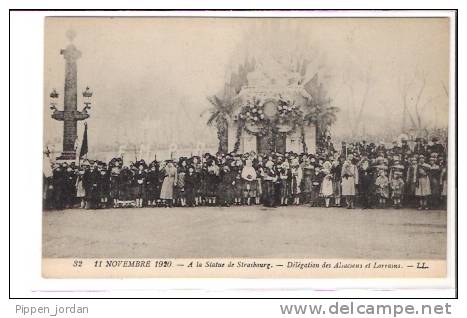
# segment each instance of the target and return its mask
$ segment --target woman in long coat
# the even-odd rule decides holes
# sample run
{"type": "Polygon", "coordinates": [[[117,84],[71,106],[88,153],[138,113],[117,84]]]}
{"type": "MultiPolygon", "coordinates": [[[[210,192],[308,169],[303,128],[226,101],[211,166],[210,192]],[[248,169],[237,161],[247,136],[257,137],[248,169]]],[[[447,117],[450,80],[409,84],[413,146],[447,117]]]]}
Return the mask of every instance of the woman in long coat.
{"type": "Polygon", "coordinates": [[[425,163],[424,156],[420,156],[419,161],[417,172],[417,183],[416,187],[415,194],[420,200],[418,209],[420,210],[424,209],[427,210],[429,209],[428,204],[428,198],[432,195],[430,180],[428,176],[428,172],[431,166],[425,163]]]}
{"type": "Polygon", "coordinates": [[[196,194],[196,190],[197,178],[194,167],[192,166],[188,166],[188,170],[184,178],[184,190],[186,202],[187,207],[192,207],[196,205],[196,199],[195,201],[196,194]]]}
{"type": "Polygon", "coordinates": [[[312,184],[312,190],[310,196],[310,202],[312,207],[316,207],[319,206],[319,201],[321,186],[324,177],[318,166],[316,166],[314,171],[314,175],[312,175],[312,180],[311,178],[312,184]]]}
{"type": "Polygon", "coordinates": [[[257,178],[256,170],[253,168],[251,160],[247,159],[245,165],[242,170],[241,174],[243,186],[243,192],[244,204],[250,205],[251,203],[251,198],[256,198],[257,182],[256,180],[257,178]]]}
{"type": "Polygon", "coordinates": [[[417,178],[418,164],[417,160],[415,157],[411,157],[413,158],[410,158],[410,163],[407,169],[407,172],[405,178],[405,201],[410,205],[415,207],[416,203],[415,202],[415,194],[417,182],[417,178]]]}
{"type": "Polygon", "coordinates": [[[207,191],[208,205],[212,205],[212,206],[216,205],[217,190],[219,183],[219,175],[220,171],[219,167],[216,163],[215,159],[210,159],[209,161],[208,159],[207,176],[207,191]]]}
{"type": "Polygon", "coordinates": [[[361,200],[362,208],[367,209],[371,207],[372,198],[371,194],[374,187],[374,182],[373,169],[370,165],[370,161],[366,158],[360,161],[359,170],[359,195],[361,200]]]}
{"type": "Polygon", "coordinates": [[[218,195],[219,201],[218,203],[222,206],[229,206],[232,201],[234,184],[235,179],[237,172],[231,170],[228,164],[225,164],[220,171],[220,183],[218,189],[218,195]]]}
{"type": "Polygon", "coordinates": [[[444,160],[441,160],[439,165],[440,165],[441,168],[440,183],[442,186],[441,198],[442,200],[442,208],[445,209],[447,208],[447,193],[448,189],[447,182],[448,172],[447,165],[445,165],[444,160]]]}
{"type": "Polygon", "coordinates": [[[182,160],[177,170],[177,177],[175,183],[176,187],[175,188],[175,194],[174,196],[177,203],[178,204],[183,207],[186,206],[185,182],[186,168],[187,170],[186,162],[185,160],[182,160]]]}
{"type": "Polygon", "coordinates": [[[354,198],[356,194],[356,186],[358,183],[358,170],[356,166],[352,161],[353,158],[349,156],[349,157],[344,163],[342,167],[341,178],[342,176],[341,186],[342,184],[342,194],[346,199],[347,208],[350,209],[354,207],[354,198]]]}
{"type": "Polygon", "coordinates": [[[310,202],[310,198],[313,186],[312,185],[312,180],[314,176],[314,167],[310,162],[309,158],[305,158],[304,160],[303,169],[303,173],[301,191],[303,195],[303,203],[308,203],[310,202]]]}
{"type": "Polygon", "coordinates": [[[323,179],[321,184],[320,195],[324,198],[325,202],[325,207],[328,208],[330,204],[330,199],[334,192],[331,170],[332,164],[328,161],[326,161],[323,165],[322,173],[323,175],[323,179]]]}
{"type": "Polygon", "coordinates": [[[195,205],[197,206],[202,204],[203,198],[203,189],[202,174],[202,170],[203,166],[198,156],[194,156],[192,160],[193,161],[192,165],[194,169],[194,189],[193,187],[195,198],[195,205]]]}
{"type": "Polygon", "coordinates": [[[243,167],[243,163],[241,159],[238,159],[232,163],[231,166],[231,171],[232,171],[234,175],[233,184],[233,191],[234,201],[236,205],[240,205],[242,201],[243,181],[242,183],[241,174],[243,167]]]}
{"type": "Polygon", "coordinates": [[[85,172],[83,179],[85,189],[86,201],[86,209],[93,209],[97,206],[99,199],[97,188],[100,173],[99,173],[97,169],[96,164],[93,164],[90,169],[85,172]]]}
{"type": "Polygon", "coordinates": [[[146,182],[147,174],[145,170],[144,171],[145,165],[141,162],[138,167],[138,170],[135,174],[134,179],[135,177],[136,189],[136,207],[141,208],[143,207],[143,200],[146,196],[145,191],[146,193],[146,182]]]}
{"type": "Polygon", "coordinates": [[[340,158],[335,158],[333,162],[332,161],[332,166],[330,171],[332,175],[333,190],[333,194],[335,202],[335,206],[340,207],[341,205],[340,200],[341,202],[342,188],[341,183],[341,179],[342,165],[339,159],[340,158]]]}
{"type": "Polygon", "coordinates": [[[113,205],[114,208],[118,206],[119,190],[120,178],[120,174],[121,170],[120,169],[119,162],[117,162],[117,164],[111,168],[110,175],[110,197],[112,201],[113,205]]]}
{"type": "Polygon", "coordinates": [[[302,180],[303,175],[302,170],[297,159],[293,159],[291,165],[291,194],[293,198],[293,204],[295,205],[299,205],[300,203],[300,197],[301,191],[300,187],[302,180]]]}
{"type": "Polygon", "coordinates": [[[431,193],[432,191],[431,200],[431,207],[434,208],[438,208],[440,203],[442,188],[441,190],[441,185],[440,181],[441,177],[441,170],[440,166],[436,164],[436,158],[432,157],[430,159],[430,168],[428,171],[428,173],[430,181],[431,193]]]}
{"type": "Polygon", "coordinates": [[[160,198],[167,204],[171,207],[173,204],[174,185],[175,181],[177,178],[177,170],[174,166],[172,162],[173,161],[169,161],[166,166],[164,172],[165,172],[165,176],[162,184],[160,198]]]}
{"type": "Polygon", "coordinates": [[[85,191],[83,178],[84,176],[84,172],[86,172],[82,169],[80,169],[77,176],[76,183],[76,196],[80,201],[80,206],[81,208],[85,208],[85,191]]]}

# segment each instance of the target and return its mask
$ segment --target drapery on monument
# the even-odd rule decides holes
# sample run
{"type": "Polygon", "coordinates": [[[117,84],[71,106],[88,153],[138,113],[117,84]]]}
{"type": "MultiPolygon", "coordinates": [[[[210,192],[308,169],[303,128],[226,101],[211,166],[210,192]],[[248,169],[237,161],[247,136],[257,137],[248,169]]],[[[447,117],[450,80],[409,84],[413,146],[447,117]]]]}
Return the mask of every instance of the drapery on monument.
{"type": "MultiPolygon", "coordinates": [[[[63,147],[62,154],[56,159],[65,160],[74,160],[76,156],[75,142],[77,138],[77,121],[83,120],[89,118],[89,114],[87,112],[88,105],[81,111],[77,111],[77,65],[76,61],[81,57],[81,52],[72,44],[75,34],[71,29],[67,33],[67,37],[71,42],[66,49],[62,49],[60,53],[64,58],[66,62],[65,67],[64,101],[63,111],[60,111],[55,108],[51,117],[56,120],[64,122],[63,137],[63,147]]],[[[51,95],[52,98],[58,98],[58,94],[54,91],[51,95]]],[[[85,94],[92,94],[89,92],[84,92],[83,97],[90,97],[85,94]]]]}

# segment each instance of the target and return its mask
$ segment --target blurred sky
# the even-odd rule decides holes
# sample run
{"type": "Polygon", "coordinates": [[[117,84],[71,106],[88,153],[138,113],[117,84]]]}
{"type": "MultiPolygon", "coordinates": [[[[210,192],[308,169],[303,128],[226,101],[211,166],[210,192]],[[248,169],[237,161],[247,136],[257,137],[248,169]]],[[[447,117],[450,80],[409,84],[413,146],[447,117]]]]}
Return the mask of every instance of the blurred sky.
{"type": "MultiPolygon", "coordinates": [[[[156,143],[185,142],[217,143],[215,130],[205,125],[209,103],[205,97],[221,91],[227,78],[247,56],[259,58],[266,52],[281,54],[296,53],[311,60],[309,75],[318,72],[335,106],[341,107],[338,121],[332,129],[335,136],[349,135],[349,121],[356,116],[352,108],[352,87],[354,106],[359,104],[364,92],[366,77],[371,77],[362,126],[367,134],[378,134],[383,129],[400,129],[402,109],[400,83],[422,72],[426,73],[426,86],[421,105],[430,100],[422,111],[424,123],[430,127],[447,127],[448,100],[442,85],[448,85],[449,69],[449,19],[417,18],[303,18],[297,19],[233,18],[46,18],[45,31],[45,123],[44,142],[61,141],[63,124],[50,118],[49,94],[53,87],[59,91],[62,103],[64,80],[64,60],[59,51],[69,44],[65,31],[71,28],[78,34],[73,42],[83,55],[78,61],[78,105],[82,105],[81,93],[88,84],[93,91],[91,116],[89,120],[89,145],[112,145],[119,141],[139,144],[149,140],[156,143]]],[[[418,83],[413,86],[411,97],[413,103],[418,83]]],[[[83,124],[79,122],[79,135],[81,139],[83,124]]]]}

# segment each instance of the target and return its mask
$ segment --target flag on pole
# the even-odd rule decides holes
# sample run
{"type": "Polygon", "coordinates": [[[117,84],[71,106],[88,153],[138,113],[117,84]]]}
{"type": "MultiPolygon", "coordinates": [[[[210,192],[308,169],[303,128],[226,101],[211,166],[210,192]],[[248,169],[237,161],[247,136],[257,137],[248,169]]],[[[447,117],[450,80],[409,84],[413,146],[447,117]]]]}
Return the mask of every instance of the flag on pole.
{"type": "Polygon", "coordinates": [[[80,154],[79,158],[83,158],[88,152],[88,146],[87,129],[87,124],[86,122],[84,123],[85,129],[83,135],[82,146],[81,144],[80,154]]]}

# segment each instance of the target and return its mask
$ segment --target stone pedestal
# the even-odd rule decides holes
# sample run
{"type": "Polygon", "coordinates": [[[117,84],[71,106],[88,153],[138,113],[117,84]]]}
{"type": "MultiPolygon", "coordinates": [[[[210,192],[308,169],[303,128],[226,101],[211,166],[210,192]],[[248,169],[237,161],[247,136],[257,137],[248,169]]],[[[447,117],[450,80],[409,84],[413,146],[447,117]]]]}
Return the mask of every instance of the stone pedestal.
{"type": "Polygon", "coordinates": [[[316,129],[314,125],[309,125],[311,126],[305,126],[304,129],[305,137],[305,141],[307,149],[307,153],[316,153],[316,129]]]}
{"type": "Polygon", "coordinates": [[[295,132],[295,133],[288,135],[286,139],[286,150],[287,152],[291,151],[296,153],[300,153],[303,152],[303,148],[301,134],[300,132],[295,132]]]}
{"type": "MultiPolygon", "coordinates": [[[[297,131],[288,135],[284,138],[285,147],[281,146],[279,135],[273,136],[277,139],[273,143],[273,149],[269,149],[269,145],[266,141],[266,137],[259,137],[250,134],[243,130],[240,137],[240,144],[238,150],[239,153],[244,153],[254,151],[257,153],[266,153],[272,151],[284,152],[284,147],[287,152],[292,151],[296,153],[300,153],[304,152],[301,131],[297,127],[297,131]]],[[[304,129],[305,136],[304,137],[307,149],[306,148],[307,153],[316,153],[316,134],[315,125],[305,126],[304,129]]],[[[228,151],[232,152],[236,143],[237,131],[237,127],[235,122],[230,122],[228,130],[228,151]]]]}
{"type": "Polygon", "coordinates": [[[245,153],[250,152],[252,151],[257,152],[257,140],[256,136],[248,134],[249,133],[243,132],[241,139],[242,140],[241,143],[240,149],[239,149],[241,153],[245,153]]]}

